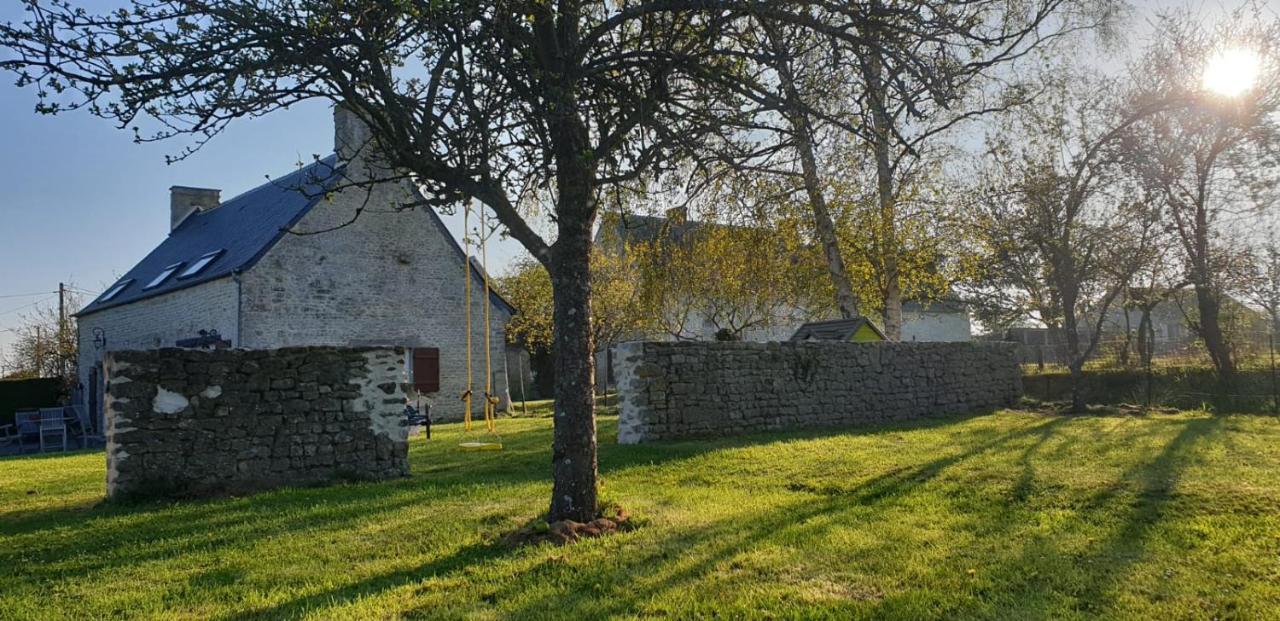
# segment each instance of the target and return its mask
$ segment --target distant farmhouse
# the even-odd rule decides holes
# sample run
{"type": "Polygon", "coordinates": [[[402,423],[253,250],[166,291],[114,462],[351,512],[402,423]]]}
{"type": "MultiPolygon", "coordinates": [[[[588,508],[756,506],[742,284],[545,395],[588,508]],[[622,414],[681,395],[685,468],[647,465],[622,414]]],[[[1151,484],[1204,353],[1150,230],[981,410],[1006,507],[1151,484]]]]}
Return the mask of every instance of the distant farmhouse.
{"type": "MultiPolygon", "coordinates": [[[[624,253],[629,246],[661,240],[676,244],[686,243],[702,227],[722,225],[687,219],[686,210],[675,209],[662,216],[605,214],[594,239],[606,253],[624,253]]],[[[852,322],[857,324],[849,335],[858,334],[860,340],[883,340],[883,334],[864,317],[851,320],[840,320],[829,314],[825,317],[804,308],[782,308],[777,315],[763,325],[750,327],[741,333],[742,340],[753,342],[799,340],[843,332],[852,322]],[[801,327],[825,324],[832,328],[798,334],[801,327]],[[874,332],[876,339],[867,338],[867,330],[864,325],[874,332]]],[[[925,303],[911,300],[903,302],[901,340],[927,342],[966,342],[972,339],[969,313],[965,306],[957,302],[939,301],[925,303]]],[[[691,330],[697,340],[713,340],[719,327],[711,320],[708,313],[695,311],[690,322],[691,330]]],[[[601,350],[597,355],[597,384],[612,383],[610,369],[611,352],[601,350]]],[[[663,334],[634,335],[630,340],[666,340],[673,337],[663,334]]]]}
{"type": "MultiPolygon", "coordinates": [[[[463,250],[431,208],[401,208],[421,191],[409,181],[386,182],[366,188],[352,186],[372,170],[360,148],[369,143],[369,130],[341,105],[335,109],[335,154],[223,202],[219,190],[173,186],[170,191],[170,235],[112,286],[78,313],[81,393],[86,408],[101,420],[104,385],[102,358],[108,351],[188,346],[266,349],[299,346],[397,346],[405,348],[413,386],[410,394],[432,403],[432,413],[448,419],[462,415],[461,393],[466,389],[464,297],[465,278],[473,279],[473,356],[483,357],[483,312],[486,302],[493,310],[491,346],[496,367],[493,378],[499,398],[507,395],[503,334],[514,309],[495,292],[484,300],[483,275],[477,264],[467,265],[463,250]]],[[[476,364],[476,393],[485,386],[483,364],[476,364]]]]}

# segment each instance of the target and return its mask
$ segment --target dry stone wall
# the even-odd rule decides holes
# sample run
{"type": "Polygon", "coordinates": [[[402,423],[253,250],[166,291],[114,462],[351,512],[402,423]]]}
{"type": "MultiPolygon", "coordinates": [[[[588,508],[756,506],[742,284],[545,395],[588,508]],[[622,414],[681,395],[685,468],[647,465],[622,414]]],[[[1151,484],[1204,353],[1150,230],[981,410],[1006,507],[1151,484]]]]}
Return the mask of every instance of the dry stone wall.
{"type": "Polygon", "coordinates": [[[108,497],[201,496],[247,492],[289,485],[307,485],[342,480],[369,480],[408,476],[407,429],[400,425],[405,403],[403,349],[312,347],[271,350],[203,350],[169,349],[109,352],[105,360],[108,481],[108,497]]]}
{"type": "Polygon", "coordinates": [[[614,361],[620,394],[619,442],[626,444],[660,440],[713,436],[760,431],[835,426],[957,414],[1013,404],[1021,395],[1021,376],[1012,344],[993,343],[687,342],[635,342],[617,346],[614,361]]]}

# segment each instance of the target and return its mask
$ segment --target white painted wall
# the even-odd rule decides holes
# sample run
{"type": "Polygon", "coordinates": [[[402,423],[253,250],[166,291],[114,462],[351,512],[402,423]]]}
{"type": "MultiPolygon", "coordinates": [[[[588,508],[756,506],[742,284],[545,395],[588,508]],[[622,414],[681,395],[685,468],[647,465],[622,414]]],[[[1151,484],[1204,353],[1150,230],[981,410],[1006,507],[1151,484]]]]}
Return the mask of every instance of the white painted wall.
{"type": "Polygon", "coordinates": [[[914,341],[921,342],[967,342],[972,339],[970,321],[967,313],[952,313],[904,311],[901,341],[908,342],[914,341]]]}

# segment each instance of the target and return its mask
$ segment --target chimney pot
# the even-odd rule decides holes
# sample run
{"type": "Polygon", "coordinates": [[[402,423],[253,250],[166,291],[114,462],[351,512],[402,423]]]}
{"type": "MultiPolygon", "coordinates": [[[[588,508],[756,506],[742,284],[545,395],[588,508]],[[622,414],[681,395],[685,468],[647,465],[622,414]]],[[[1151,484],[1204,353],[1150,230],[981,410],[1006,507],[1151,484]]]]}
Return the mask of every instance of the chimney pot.
{"type": "Polygon", "coordinates": [[[192,213],[198,211],[206,211],[216,208],[220,205],[220,190],[216,189],[201,188],[182,186],[171,186],[170,191],[171,221],[171,232],[175,229],[192,213]]]}

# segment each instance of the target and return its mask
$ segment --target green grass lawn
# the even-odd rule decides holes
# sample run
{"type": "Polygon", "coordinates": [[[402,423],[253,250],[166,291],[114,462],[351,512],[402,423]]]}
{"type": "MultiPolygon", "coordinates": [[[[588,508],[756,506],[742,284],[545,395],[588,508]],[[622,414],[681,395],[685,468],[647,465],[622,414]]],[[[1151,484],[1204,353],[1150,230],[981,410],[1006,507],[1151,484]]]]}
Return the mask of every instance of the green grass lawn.
{"type": "Polygon", "coordinates": [[[160,617],[174,619],[279,618],[741,618],[1280,618],[1280,421],[1265,416],[1185,414],[1144,417],[1060,417],[1013,411],[888,426],[633,447],[614,444],[615,418],[602,418],[600,464],[606,496],[641,514],[647,523],[636,531],[564,547],[506,548],[500,537],[544,511],[549,493],[550,420],[536,417],[500,420],[507,450],[501,453],[459,453],[460,426],[442,425],[431,443],[413,439],[413,477],[388,483],[287,490],[238,499],[125,506],[102,505],[104,466],[102,453],[0,460],[0,619],[160,617]]]}

